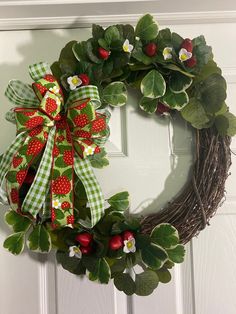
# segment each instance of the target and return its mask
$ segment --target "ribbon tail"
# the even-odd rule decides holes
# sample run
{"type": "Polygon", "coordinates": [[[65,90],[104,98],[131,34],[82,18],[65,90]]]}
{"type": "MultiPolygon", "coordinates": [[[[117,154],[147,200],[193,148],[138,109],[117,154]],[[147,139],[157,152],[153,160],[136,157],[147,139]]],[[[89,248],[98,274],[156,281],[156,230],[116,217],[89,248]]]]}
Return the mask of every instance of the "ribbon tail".
{"type": "Polygon", "coordinates": [[[48,137],[47,144],[40,163],[37,173],[31,186],[26,196],[22,205],[22,212],[26,212],[30,213],[34,218],[44,205],[49,190],[50,184],[49,186],[51,172],[52,162],[53,159],[52,154],[56,129],[56,126],[50,130],[48,137]]]}
{"type": "Polygon", "coordinates": [[[10,169],[13,157],[18,151],[24,142],[26,137],[26,132],[19,133],[12,143],[8,148],[4,155],[2,157],[0,165],[0,201],[4,203],[5,205],[7,198],[6,193],[3,187],[4,180],[8,171],[10,169]]]}
{"type": "Polygon", "coordinates": [[[87,221],[82,224],[86,224],[86,227],[91,228],[99,221],[103,214],[105,209],[105,202],[100,186],[94,173],[92,169],[92,167],[89,160],[87,159],[82,159],[77,155],[75,153],[74,160],[74,169],[76,174],[82,182],[84,186],[88,199],[89,204],[91,211],[91,222],[88,223],[87,221]]]}

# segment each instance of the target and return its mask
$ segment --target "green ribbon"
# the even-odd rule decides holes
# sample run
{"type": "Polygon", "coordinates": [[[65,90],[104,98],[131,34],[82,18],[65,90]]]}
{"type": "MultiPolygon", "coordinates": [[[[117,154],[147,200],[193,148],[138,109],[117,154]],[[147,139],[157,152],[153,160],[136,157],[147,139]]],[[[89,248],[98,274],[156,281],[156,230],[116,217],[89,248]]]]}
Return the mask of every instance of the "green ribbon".
{"type": "Polygon", "coordinates": [[[95,110],[100,104],[99,94],[96,86],[84,86],[70,93],[66,106],[70,113],[67,117],[61,117],[61,111],[64,105],[63,96],[59,85],[53,76],[47,63],[41,63],[30,66],[30,75],[36,81],[33,85],[34,93],[31,87],[19,81],[10,81],[5,94],[12,103],[23,108],[15,109],[15,120],[12,116],[8,119],[16,123],[19,135],[4,155],[0,165],[0,185],[1,187],[6,176],[7,190],[11,206],[14,210],[19,210],[19,204],[16,200],[18,196],[16,192],[20,189],[30,165],[36,156],[32,153],[38,149],[38,155],[45,148],[35,177],[20,209],[24,213],[28,213],[35,217],[41,209],[47,216],[48,193],[50,188],[52,194],[58,196],[58,199],[52,199],[51,213],[53,223],[57,226],[67,225],[73,223],[73,171],[79,177],[85,188],[91,211],[91,220],[90,227],[94,226],[104,213],[104,198],[89,161],[86,156],[96,149],[97,145],[103,145],[109,135],[109,127],[102,131],[95,129],[102,124],[104,119],[108,122],[110,115],[106,113],[95,114],[95,110]],[[82,122],[74,116],[80,114],[82,118],[87,115],[92,122],[78,128],[74,123],[82,122]],[[89,139],[80,139],[81,134],[88,134],[94,130],[94,142],[89,139]],[[55,144],[59,150],[60,155],[57,157],[53,156],[55,144]],[[62,157],[68,163],[62,166],[62,157]],[[24,165],[25,172],[18,176],[24,165]],[[12,180],[13,174],[16,174],[16,180],[12,180]],[[30,145],[32,141],[38,145],[30,145]],[[70,164],[71,157],[74,165],[70,164]],[[24,153],[27,148],[27,154],[24,153]]]}

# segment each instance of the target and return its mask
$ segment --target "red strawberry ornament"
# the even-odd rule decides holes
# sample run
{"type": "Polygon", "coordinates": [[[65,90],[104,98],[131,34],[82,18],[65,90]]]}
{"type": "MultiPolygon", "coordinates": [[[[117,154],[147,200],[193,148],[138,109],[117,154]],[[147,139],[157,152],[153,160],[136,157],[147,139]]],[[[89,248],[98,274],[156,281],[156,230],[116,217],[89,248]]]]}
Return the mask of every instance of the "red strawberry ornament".
{"type": "Polygon", "coordinates": [[[190,68],[192,68],[196,66],[197,62],[197,60],[195,56],[192,56],[191,58],[185,61],[185,65],[190,68]]]}
{"type": "Polygon", "coordinates": [[[109,242],[109,248],[114,251],[120,249],[123,245],[123,241],[121,236],[119,235],[115,235],[112,237],[111,238],[109,242]]]}
{"type": "Polygon", "coordinates": [[[74,217],[75,216],[71,215],[67,217],[67,224],[74,224],[74,217]]]}
{"type": "Polygon", "coordinates": [[[183,48],[187,50],[187,51],[192,53],[193,49],[193,47],[192,40],[188,38],[184,39],[181,45],[181,48],[183,48]]]}
{"type": "Polygon", "coordinates": [[[68,194],[70,192],[71,188],[71,183],[69,179],[65,176],[62,175],[55,179],[52,184],[52,192],[55,194],[61,195],[68,194]]]}
{"type": "Polygon", "coordinates": [[[146,45],[144,49],[146,55],[150,57],[154,57],[152,56],[156,55],[157,51],[157,45],[154,43],[150,43],[146,45]]]}
{"type": "Polygon", "coordinates": [[[98,50],[98,54],[101,59],[106,60],[108,59],[110,55],[110,51],[103,49],[105,48],[99,47],[98,50]]]}
{"type": "Polygon", "coordinates": [[[86,247],[90,245],[93,239],[93,238],[92,234],[91,234],[87,232],[83,232],[85,233],[81,233],[76,236],[75,240],[79,242],[83,247],[86,247]]]}
{"type": "Polygon", "coordinates": [[[80,80],[81,78],[82,84],[83,85],[86,86],[84,85],[89,85],[90,81],[90,80],[87,74],[82,73],[82,74],[79,75],[80,80]]]}
{"type": "Polygon", "coordinates": [[[82,247],[84,246],[80,247],[81,253],[85,255],[87,255],[91,253],[92,251],[92,246],[82,247]]]}
{"type": "Polygon", "coordinates": [[[156,112],[157,114],[162,115],[168,114],[170,112],[170,108],[168,107],[164,104],[160,102],[158,102],[158,104],[156,112]]]}
{"type": "Polygon", "coordinates": [[[123,232],[123,238],[124,242],[125,240],[129,240],[130,238],[134,238],[134,233],[128,230],[127,230],[123,232]]]}

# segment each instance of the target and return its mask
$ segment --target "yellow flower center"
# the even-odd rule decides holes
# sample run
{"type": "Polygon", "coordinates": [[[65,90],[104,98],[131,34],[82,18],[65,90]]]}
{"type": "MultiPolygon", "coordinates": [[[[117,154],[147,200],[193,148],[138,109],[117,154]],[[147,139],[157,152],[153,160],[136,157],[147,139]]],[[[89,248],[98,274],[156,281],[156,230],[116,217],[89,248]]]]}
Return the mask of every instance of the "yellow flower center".
{"type": "Polygon", "coordinates": [[[128,241],[127,244],[127,248],[130,249],[131,249],[133,245],[132,241],[128,241]]]}
{"type": "Polygon", "coordinates": [[[129,46],[128,45],[124,45],[123,48],[123,49],[125,52],[129,52],[129,46]]]}
{"type": "Polygon", "coordinates": [[[183,61],[187,60],[188,56],[186,54],[182,54],[180,57],[182,61],[183,61]]]}
{"type": "Polygon", "coordinates": [[[76,254],[79,253],[80,253],[80,249],[78,247],[74,247],[73,250],[76,254]]]}
{"type": "Polygon", "coordinates": [[[73,77],[71,81],[73,84],[74,85],[78,84],[79,81],[77,77],[73,77]]]}

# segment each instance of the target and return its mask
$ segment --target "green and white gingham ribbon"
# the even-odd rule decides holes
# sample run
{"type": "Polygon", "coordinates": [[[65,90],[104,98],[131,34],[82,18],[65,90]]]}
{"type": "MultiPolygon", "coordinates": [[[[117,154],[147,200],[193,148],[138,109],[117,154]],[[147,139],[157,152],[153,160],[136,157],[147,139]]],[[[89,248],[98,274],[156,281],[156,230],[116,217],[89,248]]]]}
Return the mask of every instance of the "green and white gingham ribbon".
{"type": "Polygon", "coordinates": [[[0,187],[1,191],[0,196],[0,201],[3,203],[5,203],[6,198],[6,194],[5,190],[3,186],[5,177],[11,165],[13,157],[18,151],[19,149],[23,144],[26,138],[26,132],[19,133],[12,143],[8,148],[2,157],[0,164],[0,187]]]}
{"type": "Polygon", "coordinates": [[[95,109],[99,108],[101,105],[98,89],[96,86],[92,85],[86,85],[88,86],[83,86],[74,91],[71,91],[70,94],[68,98],[67,105],[76,101],[85,99],[90,98],[90,101],[93,105],[95,109]]]}
{"type": "Polygon", "coordinates": [[[5,92],[5,96],[15,105],[23,107],[38,107],[39,103],[39,102],[31,86],[22,82],[18,80],[11,80],[9,83],[5,92]]]}
{"type": "Polygon", "coordinates": [[[93,209],[92,211],[91,209],[91,224],[89,224],[85,227],[91,227],[93,226],[99,221],[102,216],[104,211],[105,201],[100,189],[99,184],[93,171],[91,167],[90,161],[87,159],[82,159],[77,155],[76,154],[75,159],[74,168],[75,172],[81,181],[83,182],[85,190],[86,190],[86,194],[90,196],[88,200],[89,202],[89,207],[93,209]],[[103,206],[100,205],[103,204],[103,206]]]}
{"type": "Polygon", "coordinates": [[[34,81],[37,81],[43,77],[47,74],[52,74],[49,64],[46,62],[40,62],[29,66],[29,73],[31,77],[34,81]]]}
{"type": "Polygon", "coordinates": [[[51,171],[52,161],[53,157],[52,153],[54,144],[54,138],[56,131],[56,127],[53,127],[50,131],[48,137],[47,144],[44,152],[34,180],[23,202],[22,207],[22,212],[29,212],[35,218],[39,211],[43,206],[46,200],[47,195],[49,191],[49,186],[51,171]]]}

